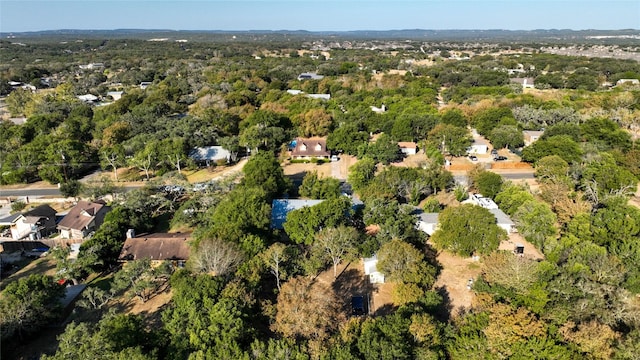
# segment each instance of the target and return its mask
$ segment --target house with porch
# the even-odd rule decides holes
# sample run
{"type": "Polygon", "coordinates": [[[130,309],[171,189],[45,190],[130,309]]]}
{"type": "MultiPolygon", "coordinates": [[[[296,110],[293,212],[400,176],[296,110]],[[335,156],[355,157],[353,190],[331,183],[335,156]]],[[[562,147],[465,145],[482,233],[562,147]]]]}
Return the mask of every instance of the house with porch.
{"type": "Polygon", "coordinates": [[[14,214],[0,220],[0,225],[9,226],[12,239],[19,240],[27,238],[30,240],[39,240],[56,231],[56,211],[48,205],[44,204],[36,207],[25,212],[14,214]]]}
{"type": "Polygon", "coordinates": [[[86,201],[79,201],[57,225],[61,238],[68,239],[84,239],[97,230],[103,224],[105,215],[112,209],[103,201],[90,202],[86,201]]]}

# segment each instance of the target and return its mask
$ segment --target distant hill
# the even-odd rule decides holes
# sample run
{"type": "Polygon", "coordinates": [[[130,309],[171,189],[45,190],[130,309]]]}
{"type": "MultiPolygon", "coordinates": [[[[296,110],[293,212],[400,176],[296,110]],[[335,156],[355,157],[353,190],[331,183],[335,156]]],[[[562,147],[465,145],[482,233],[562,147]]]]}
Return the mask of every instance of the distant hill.
{"type": "Polygon", "coordinates": [[[618,41],[626,39],[633,41],[640,41],[640,30],[636,29],[610,30],[571,30],[567,29],[509,30],[492,29],[484,30],[432,30],[414,29],[378,31],[374,30],[344,31],[324,31],[318,32],[299,30],[270,30],[224,31],[219,30],[199,31],[155,29],[83,30],[64,29],[43,31],[10,33],[0,31],[0,37],[4,39],[55,39],[100,38],[164,39],[170,40],[181,39],[197,41],[232,39],[239,40],[275,40],[303,40],[332,37],[341,39],[400,40],[451,41],[507,41],[530,42],[540,41],[549,42],[579,42],[596,39],[602,42],[608,39],[618,41]]]}

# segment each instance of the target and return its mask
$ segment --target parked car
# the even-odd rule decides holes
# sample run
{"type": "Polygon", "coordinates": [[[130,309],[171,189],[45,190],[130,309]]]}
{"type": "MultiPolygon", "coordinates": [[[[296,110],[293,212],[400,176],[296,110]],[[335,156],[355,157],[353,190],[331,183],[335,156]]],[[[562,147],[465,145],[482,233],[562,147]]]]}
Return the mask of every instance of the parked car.
{"type": "Polygon", "coordinates": [[[507,157],[503,156],[496,156],[492,159],[494,159],[494,161],[503,161],[508,159],[507,157]]]}
{"type": "Polygon", "coordinates": [[[337,162],[339,159],[340,158],[336,155],[332,155],[331,158],[331,162],[337,162]]]}
{"type": "Polygon", "coordinates": [[[496,150],[495,148],[491,150],[491,155],[495,155],[494,156],[498,155],[498,153],[497,148],[496,150]]]}
{"type": "Polygon", "coordinates": [[[478,160],[477,156],[473,155],[470,155],[469,158],[471,161],[476,161],[478,160]]]}
{"type": "Polygon", "coordinates": [[[365,304],[363,296],[353,296],[352,299],[351,303],[352,307],[352,315],[355,316],[361,316],[366,314],[365,304]]]}

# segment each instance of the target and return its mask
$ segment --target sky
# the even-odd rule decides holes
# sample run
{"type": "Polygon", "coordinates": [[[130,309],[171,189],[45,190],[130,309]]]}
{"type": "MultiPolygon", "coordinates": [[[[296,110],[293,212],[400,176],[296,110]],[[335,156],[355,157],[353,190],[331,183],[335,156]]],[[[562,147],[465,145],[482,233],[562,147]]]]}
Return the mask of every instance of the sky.
{"type": "Polygon", "coordinates": [[[640,29],[640,0],[557,0],[553,1],[513,0],[492,1],[478,0],[243,0],[87,0],[80,1],[48,0],[0,0],[0,32],[15,32],[68,29],[95,30],[135,29],[202,30],[296,30],[321,31],[376,30],[420,29],[437,30],[451,29],[474,30],[499,29],[511,30],[562,29],[582,30],[587,29],[609,30],[626,29],[640,29]]]}

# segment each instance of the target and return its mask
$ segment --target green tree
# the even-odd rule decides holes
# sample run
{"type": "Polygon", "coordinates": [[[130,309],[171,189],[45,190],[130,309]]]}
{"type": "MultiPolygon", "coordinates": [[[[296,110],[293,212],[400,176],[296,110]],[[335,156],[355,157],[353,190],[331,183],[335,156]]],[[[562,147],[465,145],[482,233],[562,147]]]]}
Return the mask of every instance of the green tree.
{"type": "Polygon", "coordinates": [[[427,142],[440,150],[442,154],[448,154],[452,156],[460,156],[466,153],[468,147],[471,145],[472,141],[471,135],[467,129],[447,124],[438,124],[427,134],[427,142]]]}
{"type": "Polygon", "coordinates": [[[452,108],[444,111],[441,116],[441,123],[456,126],[462,128],[467,128],[468,122],[462,111],[456,108],[452,108]]]}
{"type": "Polygon", "coordinates": [[[361,159],[365,157],[373,159],[375,161],[386,165],[392,162],[398,161],[402,158],[402,154],[398,145],[389,135],[381,134],[375,142],[367,143],[361,146],[358,151],[358,158],[361,159]]]}
{"type": "Polygon", "coordinates": [[[469,256],[475,253],[487,254],[497,249],[501,241],[506,239],[506,233],[496,225],[496,220],[493,214],[486,209],[468,203],[458,207],[448,207],[440,213],[439,220],[440,228],[433,234],[431,239],[439,248],[446,249],[463,256],[469,256]]]}
{"type": "Polygon", "coordinates": [[[476,190],[484,196],[494,199],[498,193],[499,193],[503,183],[502,177],[495,173],[488,171],[480,171],[471,178],[472,183],[476,190]]]}
{"type": "Polygon", "coordinates": [[[295,210],[288,213],[286,222],[284,224],[284,229],[287,234],[294,242],[309,245],[313,244],[315,235],[319,230],[329,227],[337,227],[348,222],[351,214],[351,200],[347,197],[340,197],[338,198],[326,200],[316,205],[295,210]]]}
{"type": "Polygon", "coordinates": [[[528,146],[523,149],[522,156],[523,161],[534,163],[546,156],[555,155],[559,156],[568,163],[574,163],[579,161],[582,155],[582,151],[577,143],[568,136],[566,135],[558,135],[545,139],[541,139],[528,146]]]}
{"type": "Polygon", "coordinates": [[[326,199],[335,198],[341,196],[340,187],[340,180],[331,177],[325,178],[318,178],[317,170],[306,174],[298,191],[299,191],[300,196],[312,199],[326,199]]]}
{"type": "Polygon", "coordinates": [[[390,281],[419,284],[425,288],[429,288],[435,281],[435,269],[426,263],[423,253],[412,245],[399,239],[394,239],[382,245],[377,254],[379,260],[377,267],[390,281]]]}
{"type": "Polygon", "coordinates": [[[488,137],[492,144],[494,148],[498,149],[503,148],[516,148],[524,145],[524,139],[522,131],[516,126],[512,125],[501,125],[496,127],[489,133],[488,137]]]}
{"type": "Polygon", "coordinates": [[[344,123],[328,135],[327,142],[327,148],[336,151],[341,151],[347,154],[353,155],[357,155],[359,147],[365,145],[369,138],[369,133],[359,128],[357,124],[351,123],[344,123]]]}
{"type": "Polygon", "coordinates": [[[49,276],[34,274],[8,284],[1,294],[0,303],[0,329],[1,339],[4,341],[15,336],[22,337],[38,330],[48,323],[61,315],[61,306],[60,302],[64,296],[65,290],[63,286],[55,282],[53,278],[49,276]]]}
{"type": "Polygon", "coordinates": [[[284,172],[276,158],[271,152],[261,152],[251,157],[243,168],[244,177],[241,183],[248,187],[259,187],[263,189],[269,199],[271,199],[288,191],[290,187],[290,183],[284,175],[284,172]]]}
{"type": "Polygon", "coordinates": [[[557,222],[557,218],[547,203],[534,200],[529,200],[521,205],[513,215],[517,227],[519,231],[526,239],[532,243],[545,254],[553,249],[557,232],[555,225],[557,222]]]}
{"type": "Polygon", "coordinates": [[[366,187],[375,176],[376,168],[376,161],[370,158],[366,157],[361,159],[349,168],[348,182],[352,185],[353,189],[359,192],[366,187]]]}

